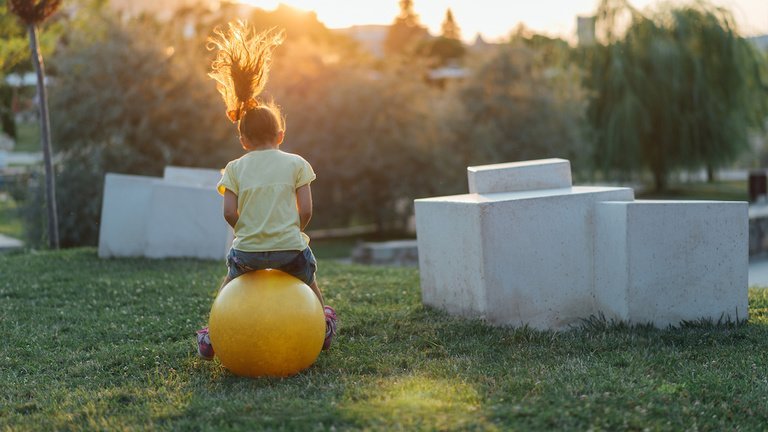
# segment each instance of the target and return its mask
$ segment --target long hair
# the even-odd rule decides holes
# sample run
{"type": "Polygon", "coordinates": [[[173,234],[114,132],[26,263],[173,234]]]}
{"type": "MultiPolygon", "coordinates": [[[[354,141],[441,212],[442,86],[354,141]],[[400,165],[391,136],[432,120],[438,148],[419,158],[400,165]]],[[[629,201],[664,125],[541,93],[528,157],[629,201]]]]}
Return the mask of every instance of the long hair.
{"type": "Polygon", "coordinates": [[[226,31],[219,28],[214,29],[214,36],[208,38],[208,50],[217,50],[216,56],[211,65],[212,70],[208,75],[217,82],[217,89],[221,94],[225,102],[227,117],[233,122],[238,122],[248,110],[259,106],[258,96],[263,90],[267,82],[274,49],[284,41],[284,32],[271,29],[258,33],[244,21],[239,20],[235,22],[230,22],[226,31]]]}

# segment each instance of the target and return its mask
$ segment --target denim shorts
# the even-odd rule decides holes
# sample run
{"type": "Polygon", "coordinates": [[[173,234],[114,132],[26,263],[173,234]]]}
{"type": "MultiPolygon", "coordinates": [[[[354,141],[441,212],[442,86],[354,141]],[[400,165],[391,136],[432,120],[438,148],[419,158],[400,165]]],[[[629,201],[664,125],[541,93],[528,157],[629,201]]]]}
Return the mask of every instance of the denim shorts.
{"type": "Polygon", "coordinates": [[[231,248],[227,258],[228,276],[230,280],[235,278],[247,272],[266,269],[273,269],[280,270],[297,278],[308,285],[314,282],[317,263],[311,249],[308,247],[302,251],[281,251],[259,252],[246,252],[231,248]]]}

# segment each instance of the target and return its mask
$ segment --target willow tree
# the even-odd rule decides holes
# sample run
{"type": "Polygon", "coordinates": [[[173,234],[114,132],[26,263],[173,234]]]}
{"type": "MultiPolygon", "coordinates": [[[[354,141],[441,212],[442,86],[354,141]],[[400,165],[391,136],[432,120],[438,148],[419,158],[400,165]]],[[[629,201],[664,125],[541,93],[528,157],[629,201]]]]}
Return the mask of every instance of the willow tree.
{"type": "Polygon", "coordinates": [[[709,172],[732,161],[748,146],[749,128],[763,128],[768,94],[767,84],[761,81],[761,68],[765,67],[764,58],[737,32],[732,15],[725,9],[713,7],[703,2],[664,10],[650,17],[633,8],[624,0],[603,0],[598,11],[597,26],[604,43],[593,48],[586,84],[592,94],[588,110],[588,117],[594,132],[595,160],[599,168],[609,175],[646,169],[652,173],[656,191],[667,188],[669,174],[675,170],[707,168],[709,172]]]}
{"type": "Polygon", "coordinates": [[[45,84],[45,75],[44,64],[40,49],[38,26],[59,9],[62,0],[9,0],[8,6],[10,11],[19,17],[26,27],[29,38],[32,61],[36,70],[39,101],[41,133],[41,143],[43,152],[46,184],[46,204],[47,210],[49,246],[54,249],[59,249],[58,221],[55,192],[55,185],[50,137],[50,126],[47,102],[47,94],[45,84]]]}

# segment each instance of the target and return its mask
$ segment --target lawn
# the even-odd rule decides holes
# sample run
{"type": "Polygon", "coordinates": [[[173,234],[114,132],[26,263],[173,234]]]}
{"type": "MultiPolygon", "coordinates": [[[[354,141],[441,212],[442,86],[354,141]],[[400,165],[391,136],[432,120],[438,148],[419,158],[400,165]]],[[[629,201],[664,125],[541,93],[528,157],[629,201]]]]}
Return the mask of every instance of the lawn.
{"type": "Polygon", "coordinates": [[[40,135],[41,135],[39,122],[21,122],[17,124],[17,142],[14,151],[21,152],[37,152],[41,151],[40,135]]]}
{"type": "Polygon", "coordinates": [[[4,335],[0,357],[0,430],[562,430],[765,430],[768,419],[768,290],[750,289],[750,322],[739,325],[698,324],[671,331],[612,325],[596,320],[585,322],[586,327],[562,333],[492,328],[481,322],[450,317],[421,305],[417,269],[363,267],[320,260],[320,281],[328,302],[338,310],[342,328],[333,348],[320,356],[314,367],[289,379],[246,379],[231,375],[216,362],[200,361],[194,354],[193,331],[204,324],[224,263],[183,260],[98,260],[93,249],[0,255],[0,334],[4,335]]]}
{"type": "Polygon", "coordinates": [[[21,238],[23,235],[22,221],[18,213],[18,205],[8,194],[4,194],[0,189],[0,234],[17,238],[21,238]]]}
{"type": "Polygon", "coordinates": [[[747,181],[716,181],[711,183],[707,182],[699,182],[681,183],[670,186],[669,190],[663,192],[645,191],[638,194],[638,199],[660,199],[683,200],[714,200],[737,201],[749,201],[749,192],[747,181]]]}

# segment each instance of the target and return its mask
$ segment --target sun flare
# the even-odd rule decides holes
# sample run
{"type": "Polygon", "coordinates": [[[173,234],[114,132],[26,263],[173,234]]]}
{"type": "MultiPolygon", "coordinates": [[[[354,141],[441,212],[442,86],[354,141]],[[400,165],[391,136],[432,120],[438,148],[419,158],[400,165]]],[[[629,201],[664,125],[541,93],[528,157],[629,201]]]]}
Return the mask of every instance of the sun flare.
{"type": "MultiPolygon", "coordinates": [[[[447,9],[451,9],[466,41],[471,41],[478,33],[489,39],[505,38],[520,23],[537,32],[567,38],[574,37],[576,29],[576,15],[594,15],[599,0],[540,0],[536,2],[502,2],[495,0],[415,0],[413,6],[421,21],[433,34],[438,34],[447,9]]],[[[234,0],[242,3],[269,10],[276,9],[280,3],[301,10],[315,12],[319,20],[330,28],[343,28],[355,25],[376,24],[390,24],[399,13],[398,0],[361,1],[357,0],[234,0]]],[[[713,0],[714,4],[731,8],[744,34],[760,34],[768,32],[768,3],[764,0],[713,0]]],[[[640,8],[659,6],[662,0],[633,0],[633,5],[640,8]]]]}
{"type": "Polygon", "coordinates": [[[364,8],[360,6],[362,2],[345,0],[336,1],[318,0],[239,0],[243,3],[269,10],[274,9],[282,4],[301,10],[315,12],[320,20],[327,26],[331,28],[342,28],[360,24],[388,24],[393,20],[398,11],[398,5],[396,1],[387,1],[365,2],[364,8]]]}

